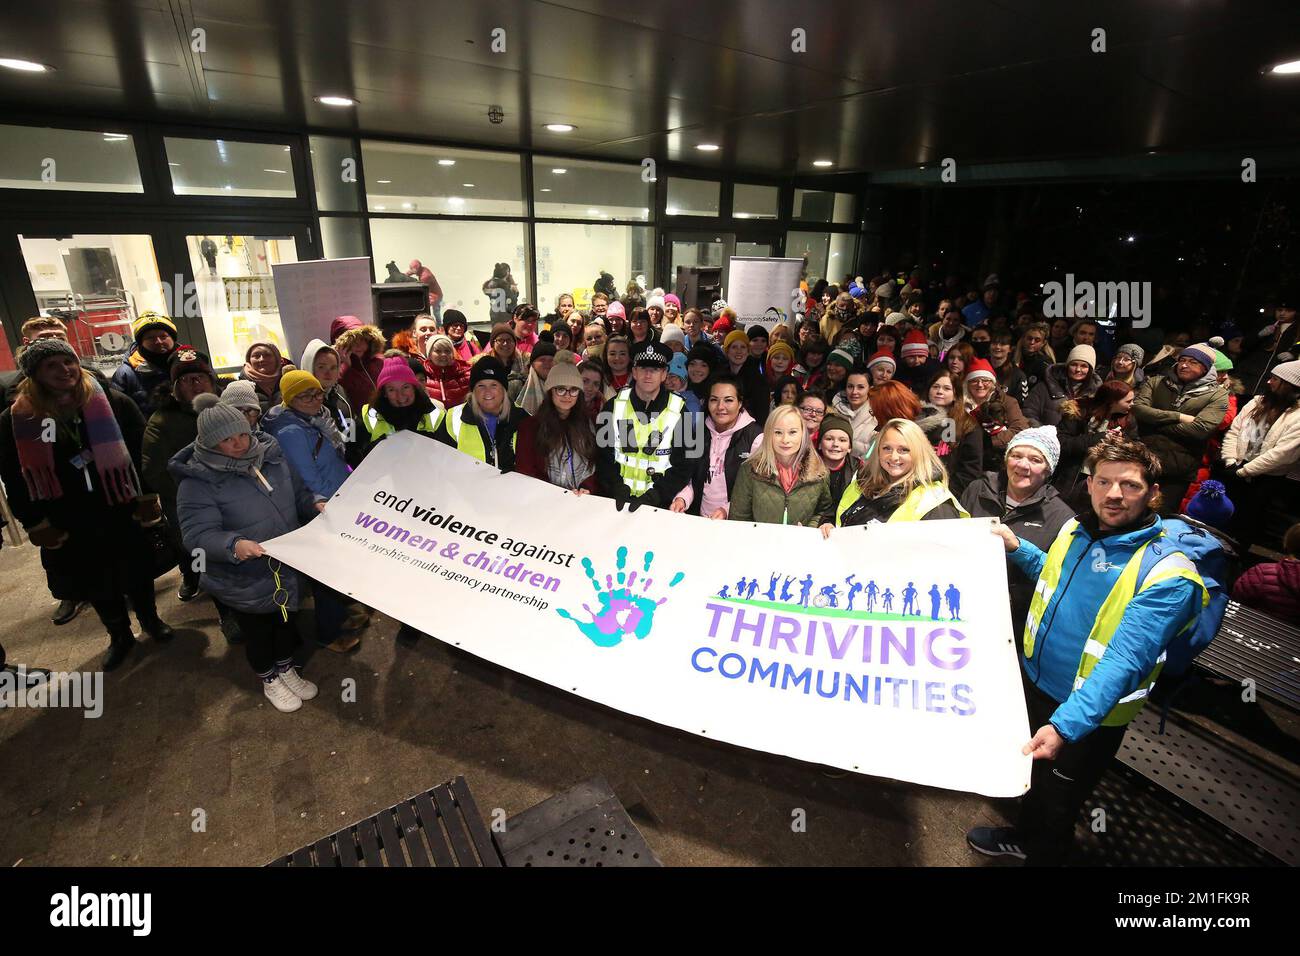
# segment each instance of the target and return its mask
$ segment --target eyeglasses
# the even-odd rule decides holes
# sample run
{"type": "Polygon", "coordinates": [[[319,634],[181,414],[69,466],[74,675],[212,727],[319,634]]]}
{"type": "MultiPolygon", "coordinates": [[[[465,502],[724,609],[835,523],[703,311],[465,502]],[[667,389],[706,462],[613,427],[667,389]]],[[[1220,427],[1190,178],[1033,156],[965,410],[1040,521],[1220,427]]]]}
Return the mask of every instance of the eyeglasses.
{"type": "Polygon", "coordinates": [[[577,397],[581,392],[581,388],[570,386],[556,386],[550,390],[559,395],[570,397],[577,397]]]}
{"type": "Polygon", "coordinates": [[[805,416],[819,419],[824,417],[826,413],[824,409],[816,409],[809,407],[800,407],[799,412],[805,416]]]}
{"type": "Polygon", "coordinates": [[[310,401],[323,400],[325,396],[325,391],[317,389],[300,393],[296,398],[305,399],[310,401]]]}

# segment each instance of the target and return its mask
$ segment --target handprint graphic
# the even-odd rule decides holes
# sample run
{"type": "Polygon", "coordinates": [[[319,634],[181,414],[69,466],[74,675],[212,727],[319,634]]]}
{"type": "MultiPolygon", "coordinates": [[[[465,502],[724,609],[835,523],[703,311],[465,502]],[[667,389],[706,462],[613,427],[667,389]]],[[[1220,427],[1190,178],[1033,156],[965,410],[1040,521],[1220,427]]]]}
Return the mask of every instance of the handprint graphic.
{"type": "MultiPolygon", "coordinates": [[[[645,638],[652,630],[655,610],[666,601],[666,597],[655,599],[649,593],[654,581],[649,575],[654,553],[644,552],[642,571],[626,571],[628,548],[622,545],[616,552],[616,575],[604,575],[604,586],[598,581],[591,559],[583,558],[582,565],[597,595],[599,611],[584,603],[583,608],[593,619],[589,622],[580,621],[565,609],[556,609],[559,615],[574,622],[580,631],[597,646],[610,647],[619,644],[625,636],[634,635],[639,640],[645,638]]],[[[668,587],[675,587],[685,576],[679,571],[670,581],[668,587]]]]}

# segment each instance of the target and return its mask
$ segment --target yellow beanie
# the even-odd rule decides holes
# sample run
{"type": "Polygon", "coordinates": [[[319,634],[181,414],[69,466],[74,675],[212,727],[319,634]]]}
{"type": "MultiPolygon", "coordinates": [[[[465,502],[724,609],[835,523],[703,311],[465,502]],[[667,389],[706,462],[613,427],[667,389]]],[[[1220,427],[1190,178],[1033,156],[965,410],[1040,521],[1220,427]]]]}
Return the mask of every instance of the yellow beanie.
{"type": "Polygon", "coordinates": [[[287,372],[281,377],[280,388],[283,406],[289,406],[296,397],[302,393],[313,389],[322,390],[322,385],[314,375],[304,370],[295,369],[287,372]]]}
{"type": "Polygon", "coordinates": [[[740,329],[735,329],[725,337],[723,347],[725,352],[731,345],[739,342],[743,343],[748,347],[750,339],[745,331],[740,329]]]}

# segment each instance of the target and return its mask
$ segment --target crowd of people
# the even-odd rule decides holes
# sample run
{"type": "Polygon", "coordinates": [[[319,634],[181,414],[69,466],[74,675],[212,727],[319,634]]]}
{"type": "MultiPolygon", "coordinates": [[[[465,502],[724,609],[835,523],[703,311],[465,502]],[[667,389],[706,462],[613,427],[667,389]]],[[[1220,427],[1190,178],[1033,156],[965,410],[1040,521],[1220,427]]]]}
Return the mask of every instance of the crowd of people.
{"type": "Polygon", "coordinates": [[[610,498],[620,510],[651,506],[708,518],[835,529],[871,523],[991,517],[1008,553],[1010,599],[1034,725],[1035,784],[1016,828],[980,828],[969,837],[978,851],[1059,863],[1074,819],[1159,673],[1176,674],[1212,636],[1229,593],[1279,617],[1296,614],[1300,526],[1285,534],[1283,560],[1249,567],[1264,513],[1294,507],[1300,474],[1300,335],[1295,300],[1282,296],[1265,328],[1248,332],[1230,322],[1161,331],[1043,314],[1040,301],[1004,291],[994,275],[975,288],[925,282],[916,275],[815,283],[800,314],[747,325],[721,300],[705,312],[659,290],[622,299],[597,290],[584,310],[566,293],[549,316],[522,302],[482,335],[454,308],[423,316],[391,337],[351,315],[328,319],[328,337],[309,341],[296,365],[269,341],[252,345],[238,374],[225,380],[166,316],[146,312],[134,323],[134,347],[110,380],[81,364],[57,318],[36,318],[24,325],[19,377],[0,423],[0,472],[13,514],[39,549],[60,624],[89,602],[110,635],[106,671],[121,665],[135,644],[128,613],[155,642],[172,637],[155,608],[152,583],[160,568],[181,567],[180,600],[211,596],[229,642],[241,644],[269,702],[288,713],[317,693],[293,665],[300,604],[311,594],[318,645],[343,654],[359,647],[371,610],[266,556],[261,543],[311,521],[378,443],[403,430],[574,493],[610,498]],[[1101,544],[1109,561],[1097,576],[1061,576],[1101,544]],[[1047,763],[1074,771],[1052,777],[1047,763]]]}

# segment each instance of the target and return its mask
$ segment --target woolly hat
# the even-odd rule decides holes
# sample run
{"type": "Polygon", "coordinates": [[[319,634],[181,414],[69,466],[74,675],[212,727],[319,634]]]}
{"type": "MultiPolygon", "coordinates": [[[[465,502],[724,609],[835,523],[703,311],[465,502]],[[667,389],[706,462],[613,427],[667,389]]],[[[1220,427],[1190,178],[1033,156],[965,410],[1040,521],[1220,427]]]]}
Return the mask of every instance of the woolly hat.
{"type": "Polygon", "coordinates": [[[893,312],[886,315],[885,324],[888,326],[895,326],[902,322],[907,321],[909,317],[906,313],[900,312],[893,312]]]}
{"type": "Polygon", "coordinates": [[[1178,358],[1188,357],[1202,365],[1208,371],[1215,367],[1215,350],[1209,345],[1205,343],[1199,343],[1188,346],[1179,353],[1178,358]]]}
{"type": "Polygon", "coordinates": [[[544,341],[540,340],[534,346],[530,354],[529,359],[530,363],[540,358],[549,356],[554,357],[558,351],[553,341],[544,341]]]}
{"type": "Polygon", "coordinates": [[[866,364],[869,371],[874,366],[880,364],[887,364],[892,368],[896,369],[897,365],[896,360],[891,352],[886,350],[875,352],[866,364]]]}
{"type": "Polygon", "coordinates": [[[154,311],[144,311],[131,326],[135,343],[139,345],[144,334],[153,329],[161,329],[167,331],[174,339],[177,333],[177,329],[173,321],[168,317],[154,311]]]}
{"type": "Polygon", "coordinates": [[[381,391],[387,383],[408,383],[419,388],[419,382],[406,359],[397,355],[384,359],[384,363],[376,381],[376,388],[381,391]]]}
{"type": "Polygon", "coordinates": [[[310,372],[295,369],[284,374],[281,379],[280,388],[283,406],[289,406],[296,397],[304,392],[312,390],[324,390],[318,379],[310,372]]]}
{"type": "Polygon", "coordinates": [[[1269,374],[1274,375],[1293,386],[1300,387],[1300,360],[1280,363],[1271,370],[1269,374]]]}
{"type": "Polygon", "coordinates": [[[1225,372],[1234,370],[1234,364],[1228,356],[1219,350],[1215,348],[1215,370],[1218,372],[1225,372]]]}
{"type": "Polygon", "coordinates": [[[701,341],[692,346],[687,355],[687,363],[695,361],[702,361],[713,370],[718,364],[721,357],[716,347],[707,342],[701,341]]]}
{"type": "Polygon", "coordinates": [[[1136,366],[1142,366],[1145,354],[1144,350],[1137,344],[1126,344],[1118,347],[1117,354],[1121,353],[1130,356],[1136,366]]]}
{"type": "Polygon", "coordinates": [[[665,305],[665,298],[661,295],[651,295],[646,302],[646,309],[657,307],[662,311],[665,305]]]}
{"type": "Polygon", "coordinates": [[[449,309],[443,312],[443,329],[458,325],[463,328],[467,328],[467,320],[465,316],[461,311],[454,309],[449,309]]]}
{"type": "Polygon", "coordinates": [[[733,344],[742,343],[748,347],[749,339],[746,333],[739,329],[734,329],[727,334],[724,340],[723,345],[724,351],[730,348],[733,344]]]}
{"type": "Polygon", "coordinates": [[[888,300],[893,297],[895,290],[895,286],[892,279],[888,279],[879,283],[875,289],[875,295],[884,300],[888,300]]]}
{"type": "Polygon", "coordinates": [[[676,325],[669,323],[665,323],[660,333],[660,340],[663,344],[670,345],[675,342],[681,345],[684,349],[686,345],[686,337],[683,329],[676,325]]]}
{"type": "Polygon", "coordinates": [[[56,356],[69,356],[77,360],[76,353],[68,342],[55,338],[36,339],[22,350],[18,357],[18,362],[22,371],[27,377],[31,378],[39,366],[45,359],[56,356]]]}
{"type": "Polygon", "coordinates": [[[470,378],[471,392],[479,382],[486,381],[495,381],[504,389],[508,388],[508,371],[503,363],[493,355],[485,355],[472,364],[470,378]]]}
{"type": "Polygon", "coordinates": [[[454,350],[455,346],[454,342],[446,335],[442,333],[436,333],[427,340],[425,346],[425,351],[427,356],[431,356],[434,348],[438,343],[443,343],[454,350]]]}
{"type": "Polygon", "coordinates": [[[501,335],[506,334],[510,335],[517,343],[518,337],[510,324],[505,322],[493,325],[489,337],[489,342],[493,341],[501,335]]]}
{"type": "Polygon", "coordinates": [[[720,315],[722,311],[728,307],[726,300],[722,299],[718,299],[713,302],[710,310],[712,315],[716,316],[720,315]]]}
{"type": "Polygon", "coordinates": [[[197,413],[197,431],[196,444],[205,449],[215,451],[222,440],[242,434],[251,434],[251,428],[244,414],[235,406],[227,403],[213,393],[204,393],[194,398],[193,407],[197,413]]]}
{"type": "Polygon", "coordinates": [[[990,362],[984,359],[977,358],[972,361],[964,376],[964,381],[968,382],[974,379],[985,378],[996,382],[996,374],[990,362]]]}
{"type": "Polygon", "coordinates": [[[620,317],[626,319],[626,312],[625,308],[621,302],[617,300],[609,303],[606,312],[606,317],[620,317]]]}
{"type": "Polygon", "coordinates": [[[192,346],[186,345],[180,345],[172,353],[169,359],[169,376],[173,387],[181,376],[192,373],[198,373],[207,375],[215,386],[217,379],[215,374],[207,357],[192,346]]]}
{"type": "Polygon", "coordinates": [[[675,304],[680,312],[682,304],[680,298],[675,294],[669,293],[663,296],[665,306],[668,304],[675,304]]]}
{"type": "Polygon", "coordinates": [[[835,364],[841,366],[847,371],[852,370],[855,364],[855,357],[846,349],[837,347],[830,352],[826,360],[826,365],[835,364]]]}
{"type": "Polygon", "coordinates": [[[916,355],[929,356],[929,344],[925,334],[918,329],[914,329],[905,336],[901,350],[901,356],[905,358],[910,355],[916,355]]]}
{"type": "Polygon", "coordinates": [[[1218,481],[1213,479],[1202,481],[1197,492],[1188,503],[1186,510],[1187,515],[1205,524],[1223,530],[1235,512],[1235,506],[1227,496],[1225,486],[1218,481]]]}
{"type": "Polygon", "coordinates": [[[795,358],[795,351],[792,345],[788,342],[784,340],[776,340],[768,348],[766,355],[769,362],[776,354],[785,354],[793,362],[795,358]]]}
{"type": "Polygon", "coordinates": [[[834,430],[842,431],[852,439],[853,433],[851,425],[845,418],[838,414],[834,413],[828,413],[822,420],[818,429],[818,434],[819,438],[834,430]]]}
{"type": "Polygon", "coordinates": [[[995,289],[1000,287],[1000,280],[997,274],[995,273],[987,276],[982,286],[982,290],[995,289]]]}
{"type": "Polygon", "coordinates": [[[223,405],[227,405],[241,411],[255,411],[261,413],[262,407],[258,397],[255,384],[247,380],[237,380],[227,385],[221,393],[220,401],[223,405]]]}
{"type": "Polygon", "coordinates": [[[746,334],[749,340],[753,340],[757,338],[769,338],[769,333],[768,328],[760,324],[753,324],[746,329],[746,334]]]}
{"type": "Polygon", "coordinates": [[[556,353],[555,362],[545,381],[545,391],[558,387],[571,387],[582,388],[582,381],[581,374],[574,362],[574,354],[567,350],[561,350],[556,353]]]}
{"type": "Polygon", "coordinates": [[[1014,447],[1022,445],[1030,446],[1040,451],[1047,460],[1049,467],[1049,473],[1055,471],[1060,459],[1060,444],[1055,425],[1043,425],[1022,430],[1012,437],[1006,449],[1008,455],[1014,447]]]}
{"type": "Polygon", "coordinates": [[[1091,370],[1096,368],[1096,353],[1095,348],[1091,345],[1081,344],[1073,347],[1068,354],[1066,361],[1067,366],[1070,362],[1080,361],[1087,364],[1091,370]]]}
{"type": "Polygon", "coordinates": [[[1225,343],[1235,338],[1240,338],[1244,337],[1244,331],[1232,323],[1227,323],[1221,327],[1219,334],[1225,343]]]}
{"type": "Polygon", "coordinates": [[[687,380],[687,356],[683,353],[675,353],[668,364],[668,374],[676,376],[685,381],[687,380]]]}

